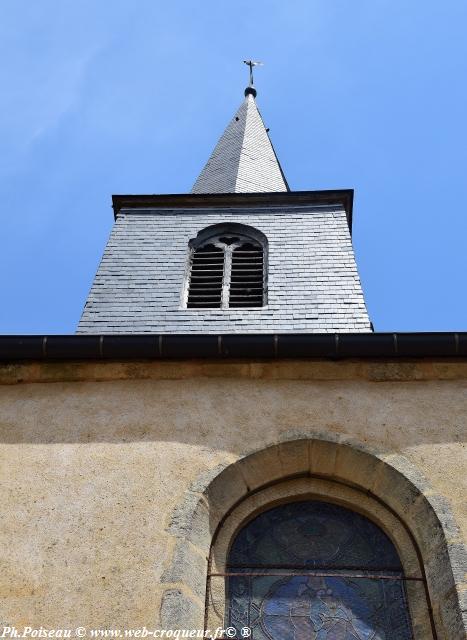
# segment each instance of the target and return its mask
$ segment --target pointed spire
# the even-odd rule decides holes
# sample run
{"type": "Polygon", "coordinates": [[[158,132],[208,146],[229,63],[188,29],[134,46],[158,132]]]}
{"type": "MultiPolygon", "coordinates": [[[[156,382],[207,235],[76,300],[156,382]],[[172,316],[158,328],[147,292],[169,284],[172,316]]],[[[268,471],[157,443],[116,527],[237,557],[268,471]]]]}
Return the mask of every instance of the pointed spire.
{"type": "Polygon", "coordinates": [[[251,61],[247,61],[250,66],[250,84],[245,90],[245,99],[224,132],[209,159],[192,188],[192,193],[228,193],[289,191],[288,186],[255,101],[257,92],[252,83],[252,74],[251,61]]]}

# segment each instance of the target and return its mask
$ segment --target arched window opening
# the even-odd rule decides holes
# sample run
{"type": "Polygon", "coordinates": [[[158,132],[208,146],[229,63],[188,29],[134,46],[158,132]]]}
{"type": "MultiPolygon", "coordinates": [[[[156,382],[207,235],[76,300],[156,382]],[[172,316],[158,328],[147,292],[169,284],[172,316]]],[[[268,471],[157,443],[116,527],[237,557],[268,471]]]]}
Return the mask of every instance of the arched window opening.
{"type": "Polygon", "coordinates": [[[396,549],[385,533],[376,525],[362,515],[340,506],[319,501],[308,500],[284,504],[261,513],[240,530],[233,542],[228,558],[226,584],[226,625],[236,629],[237,637],[242,637],[242,629],[249,628],[253,640],[412,640],[413,636],[405,587],[406,578],[396,549]]]}
{"type": "Polygon", "coordinates": [[[187,308],[252,308],[265,306],[266,301],[265,249],[262,242],[244,233],[226,233],[224,228],[220,234],[212,235],[191,247],[187,302],[187,308]]]}

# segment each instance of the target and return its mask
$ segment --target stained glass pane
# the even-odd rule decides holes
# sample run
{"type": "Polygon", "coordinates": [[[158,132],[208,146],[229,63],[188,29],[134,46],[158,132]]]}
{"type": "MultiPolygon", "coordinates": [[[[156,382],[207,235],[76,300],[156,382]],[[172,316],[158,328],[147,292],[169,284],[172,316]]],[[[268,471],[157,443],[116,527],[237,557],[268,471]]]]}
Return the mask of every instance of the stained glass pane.
{"type": "Polygon", "coordinates": [[[296,565],[310,567],[324,566],[329,567],[348,567],[369,568],[374,567],[401,570],[400,560],[392,543],[379,527],[361,515],[340,506],[318,501],[290,503],[262,513],[241,530],[234,543],[229,556],[229,566],[281,566],[296,565]]]}
{"type": "Polygon", "coordinates": [[[233,544],[229,558],[227,585],[227,623],[237,629],[239,638],[244,627],[249,627],[255,640],[413,640],[401,564],[393,544],[380,528],[362,516],[342,507],[317,501],[289,503],[261,514],[242,529],[233,544]]]}

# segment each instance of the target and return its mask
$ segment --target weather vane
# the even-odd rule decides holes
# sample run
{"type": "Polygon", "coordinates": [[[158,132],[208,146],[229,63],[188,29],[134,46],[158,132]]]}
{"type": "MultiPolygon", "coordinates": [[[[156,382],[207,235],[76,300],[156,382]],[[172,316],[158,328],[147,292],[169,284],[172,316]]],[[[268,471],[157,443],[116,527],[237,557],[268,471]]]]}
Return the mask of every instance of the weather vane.
{"type": "Polygon", "coordinates": [[[250,87],[253,87],[253,67],[256,66],[263,66],[263,63],[259,61],[254,61],[250,59],[251,60],[245,60],[243,61],[248,67],[249,65],[250,83],[250,87]]]}

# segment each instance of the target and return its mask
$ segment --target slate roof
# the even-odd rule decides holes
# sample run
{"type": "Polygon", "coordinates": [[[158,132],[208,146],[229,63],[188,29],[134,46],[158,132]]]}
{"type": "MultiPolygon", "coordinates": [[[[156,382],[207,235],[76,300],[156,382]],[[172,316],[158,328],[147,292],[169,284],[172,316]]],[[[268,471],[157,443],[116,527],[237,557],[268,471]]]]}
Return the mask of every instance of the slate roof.
{"type": "Polygon", "coordinates": [[[326,203],[317,195],[324,192],[289,192],[283,193],[212,196],[191,195],[146,197],[145,203],[133,195],[134,204],[126,204],[117,211],[117,218],[87,301],[77,333],[206,333],[367,332],[371,330],[354,257],[348,223],[348,215],[341,198],[329,196],[326,203]],[[242,309],[183,309],[183,294],[189,259],[188,242],[209,225],[234,221],[251,226],[265,234],[268,240],[268,305],[262,308],[242,309]]]}
{"type": "Polygon", "coordinates": [[[244,101],[225,130],[209,159],[192,188],[192,193],[234,193],[288,191],[288,186],[261,117],[252,93],[247,93],[244,101]]]}

